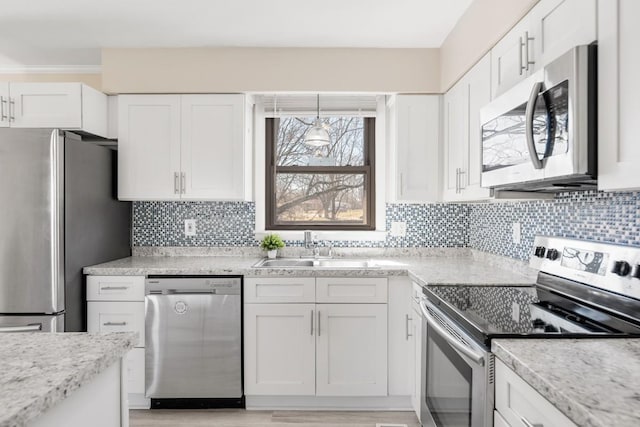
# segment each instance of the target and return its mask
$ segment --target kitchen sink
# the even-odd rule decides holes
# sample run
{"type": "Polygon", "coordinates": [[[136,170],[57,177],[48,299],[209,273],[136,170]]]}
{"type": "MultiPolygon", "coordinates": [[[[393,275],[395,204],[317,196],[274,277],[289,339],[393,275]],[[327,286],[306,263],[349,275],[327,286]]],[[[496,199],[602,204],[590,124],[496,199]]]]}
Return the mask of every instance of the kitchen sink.
{"type": "Polygon", "coordinates": [[[376,268],[380,268],[373,260],[345,259],[312,259],[290,258],[282,258],[280,259],[265,259],[261,260],[252,267],[257,268],[305,268],[309,267],[318,268],[365,268],[369,269],[376,268]]]}

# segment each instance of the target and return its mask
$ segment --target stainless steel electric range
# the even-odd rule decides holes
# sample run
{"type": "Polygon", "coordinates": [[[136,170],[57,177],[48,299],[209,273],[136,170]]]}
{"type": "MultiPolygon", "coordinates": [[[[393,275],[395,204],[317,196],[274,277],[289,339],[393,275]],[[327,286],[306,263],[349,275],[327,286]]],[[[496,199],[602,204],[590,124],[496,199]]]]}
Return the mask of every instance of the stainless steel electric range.
{"type": "Polygon", "coordinates": [[[423,365],[422,373],[421,420],[424,426],[451,427],[484,427],[493,425],[494,358],[490,351],[491,341],[495,338],[618,338],[640,337],[640,248],[539,236],[536,240],[530,263],[532,267],[539,270],[537,281],[531,286],[427,286],[420,304],[423,317],[423,365]]]}

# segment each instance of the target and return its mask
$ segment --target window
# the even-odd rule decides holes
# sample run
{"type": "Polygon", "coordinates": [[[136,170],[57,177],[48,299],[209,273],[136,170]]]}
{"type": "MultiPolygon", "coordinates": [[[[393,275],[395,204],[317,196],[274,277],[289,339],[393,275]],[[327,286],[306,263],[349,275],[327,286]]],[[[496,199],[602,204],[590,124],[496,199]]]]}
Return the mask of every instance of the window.
{"type": "Polygon", "coordinates": [[[304,135],[316,118],[312,116],[289,116],[266,119],[266,229],[375,230],[374,167],[375,118],[343,115],[323,118],[331,138],[331,143],[323,147],[312,147],[304,144],[304,135]]]}

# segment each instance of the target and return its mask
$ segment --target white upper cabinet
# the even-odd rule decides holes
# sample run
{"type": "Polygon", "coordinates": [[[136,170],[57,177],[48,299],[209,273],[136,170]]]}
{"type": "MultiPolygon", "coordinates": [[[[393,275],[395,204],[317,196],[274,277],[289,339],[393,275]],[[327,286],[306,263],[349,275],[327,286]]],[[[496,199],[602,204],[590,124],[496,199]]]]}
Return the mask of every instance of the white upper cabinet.
{"type": "Polygon", "coordinates": [[[444,201],[456,201],[485,199],[490,197],[490,190],[480,187],[481,167],[481,127],[479,113],[481,108],[491,101],[490,73],[491,67],[490,56],[486,55],[445,95],[444,108],[444,176],[443,197],[444,201]]]}
{"type": "Polygon", "coordinates": [[[118,197],[122,200],[180,200],[181,181],[180,170],[180,97],[175,95],[120,95],[118,100],[118,197]]]}
{"type": "Polygon", "coordinates": [[[396,148],[395,191],[395,201],[404,202],[429,202],[438,201],[440,197],[439,166],[439,147],[441,96],[437,95],[397,95],[392,110],[394,115],[392,119],[393,127],[392,144],[396,148]]]}
{"type": "Polygon", "coordinates": [[[532,35],[529,26],[529,21],[526,16],[495,45],[491,51],[491,76],[492,98],[502,93],[520,81],[527,77],[535,64],[533,64],[531,39],[532,35]],[[529,59],[524,55],[529,54],[529,59]]]}
{"type": "Polygon", "coordinates": [[[640,190],[640,147],[637,134],[637,123],[640,116],[640,50],[637,45],[640,38],[640,26],[637,21],[640,16],[640,3],[636,0],[599,0],[598,5],[598,24],[599,32],[598,61],[598,149],[599,162],[598,185],[600,190],[640,190]]]}
{"type": "Polygon", "coordinates": [[[0,127],[31,128],[57,128],[71,130],[80,130],[98,136],[107,136],[107,99],[106,95],[90,87],[80,83],[0,83],[0,127]]]}
{"type": "Polygon", "coordinates": [[[244,99],[243,95],[182,95],[181,100],[182,121],[181,132],[181,169],[184,191],[182,199],[207,199],[242,200],[244,196],[244,99]]]}
{"type": "Polygon", "coordinates": [[[118,108],[119,168],[119,198],[125,200],[245,200],[246,171],[245,108],[244,95],[124,95],[119,97],[118,108]]]}
{"type": "Polygon", "coordinates": [[[597,39],[596,0],[542,0],[531,10],[531,23],[535,56],[536,63],[543,65],[547,64],[565,53],[574,46],[589,44],[597,39]]]}
{"type": "Polygon", "coordinates": [[[492,72],[492,97],[502,94],[511,87],[577,45],[589,44],[597,39],[596,6],[596,0],[541,0],[526,16],[495,45],[491,52],[492,72]]]}

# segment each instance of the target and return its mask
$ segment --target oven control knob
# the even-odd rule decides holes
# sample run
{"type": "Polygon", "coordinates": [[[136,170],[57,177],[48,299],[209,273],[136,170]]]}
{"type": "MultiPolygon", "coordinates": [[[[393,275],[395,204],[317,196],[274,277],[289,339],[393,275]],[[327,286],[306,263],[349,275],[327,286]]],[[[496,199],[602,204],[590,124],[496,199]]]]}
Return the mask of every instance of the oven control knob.
{"type": "Polygon", "coordinates": [[[633,277],[637,279],[640,279],[640,264],[636,264],[635,271],[633,274],[633,277]]]}
{"type": "Polygon", "coordinates": [[[546,253],[546,248],[543,246],[537,246],[534,251],[534,256],[538,257],[539,258],[544,258],[546,253]]]}
{"type": "Polygon", "coordinates": [[[546,258],[553,261],[558,259],[559,255],[559,254],[558,250],[554,249],[550,249],[547,251],[546,258]]]}
{"type": "Polygon", "coordinates": [[[618,275],[622,277],[627,276],[631,271],[631,267],[629,263],[625,261],[616,261],[612,270],[613,273],[618,275]]]}

